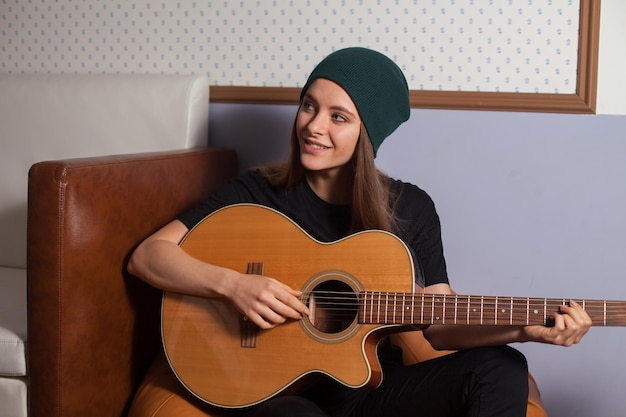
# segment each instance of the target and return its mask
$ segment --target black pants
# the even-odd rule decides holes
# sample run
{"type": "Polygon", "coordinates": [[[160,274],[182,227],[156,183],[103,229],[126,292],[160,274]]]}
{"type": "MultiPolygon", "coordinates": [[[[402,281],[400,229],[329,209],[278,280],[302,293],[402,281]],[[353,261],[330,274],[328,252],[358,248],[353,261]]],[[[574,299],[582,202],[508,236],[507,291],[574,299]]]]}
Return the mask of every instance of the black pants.
{"type": "Polygon", "coordinates": [[[329,380],[319,383],[301,395],[277,397],[269,400],[256,408],[253,417],[327,417],[331,416],[352,417],[382,417],[386,416],[429,417],[484,417],[488,416],[525,417],[528,395],[528,369],[524,356],[515,349],[506,346],[480,348],[463,351],[410,366],[386,366],[381,386],[373,390],[348,388],[329,380]]]}

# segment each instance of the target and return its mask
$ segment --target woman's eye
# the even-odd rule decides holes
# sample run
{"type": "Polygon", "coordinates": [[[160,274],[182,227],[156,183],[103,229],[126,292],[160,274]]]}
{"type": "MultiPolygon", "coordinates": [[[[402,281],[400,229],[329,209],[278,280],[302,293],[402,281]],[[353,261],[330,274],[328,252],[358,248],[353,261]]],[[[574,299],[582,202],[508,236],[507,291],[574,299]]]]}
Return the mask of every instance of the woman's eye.
{"type": "Polygon", "coordinates": [[[341,122],[346,122],[347,120],[346,118],[339,114],[335,114],[332,116],[334,120],[341,122]]]}

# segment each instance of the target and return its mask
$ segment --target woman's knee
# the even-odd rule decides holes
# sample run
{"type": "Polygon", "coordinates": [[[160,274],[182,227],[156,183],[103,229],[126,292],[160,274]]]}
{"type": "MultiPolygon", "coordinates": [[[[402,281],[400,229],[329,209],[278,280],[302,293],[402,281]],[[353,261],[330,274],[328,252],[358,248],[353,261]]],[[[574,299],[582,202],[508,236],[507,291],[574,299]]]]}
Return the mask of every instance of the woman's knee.
{"type": "Polygon", "coordinates": [[[528,363],[526,357],[518,350],[509,346],[503,346],[499,347],[493,348],[494,352],[492,354],[494,357],[494,361],[501,366],[506,367],[509,372],[517,373],[527,378],[528,372],[528,363]]]}
{"type": "Polygon", "coordinates": [[[501,346],[497,347],[487,347],[475,349],[470,353],[474,356],[473,360],[476,365],[474,372],[476,376],[484,382],[491,382],[498,385],[504,389],[510,389],[527,393],[528,387],[528,364],[524,355],[516,349],[509,346],[501,346]]]}

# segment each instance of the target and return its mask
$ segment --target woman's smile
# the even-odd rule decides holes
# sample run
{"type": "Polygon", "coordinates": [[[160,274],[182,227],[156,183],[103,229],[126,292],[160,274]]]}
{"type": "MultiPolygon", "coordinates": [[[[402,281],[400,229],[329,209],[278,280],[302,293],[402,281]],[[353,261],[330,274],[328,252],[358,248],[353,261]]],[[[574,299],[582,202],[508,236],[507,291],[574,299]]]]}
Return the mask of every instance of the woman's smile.
{"type": "Polygon", "coordinates": [[[305,139],[304,142],[306,146],[305,146],[307,150],[315,152],[322,151],[332,148],[330,146],[326,146],[315,141],[305,139]]]}

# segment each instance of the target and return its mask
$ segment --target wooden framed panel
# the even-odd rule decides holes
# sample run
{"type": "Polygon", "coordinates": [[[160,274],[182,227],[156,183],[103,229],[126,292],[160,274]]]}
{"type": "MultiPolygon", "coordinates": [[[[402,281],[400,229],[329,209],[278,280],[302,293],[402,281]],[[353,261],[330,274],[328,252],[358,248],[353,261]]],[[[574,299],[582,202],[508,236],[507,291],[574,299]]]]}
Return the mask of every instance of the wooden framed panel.
{"type": "MultiPolygon", "coordinates": [[[[579,9],[577,61],[575,91],[571,93],[523,92],[469,91],[449,91],[412,89],[410,93],[411,107],[416,108],[488,110],[511,111],[577,113],[595,113],[600,13],[600,0],[581,0],[579,9]]],[[[298,104],[300,87],[292,87],[224,86],[211,86],[210,102],[233,103],[280,104],[298,104]]]]}

